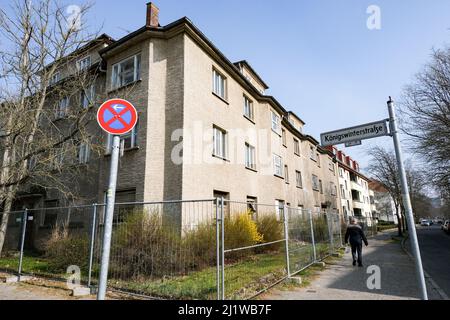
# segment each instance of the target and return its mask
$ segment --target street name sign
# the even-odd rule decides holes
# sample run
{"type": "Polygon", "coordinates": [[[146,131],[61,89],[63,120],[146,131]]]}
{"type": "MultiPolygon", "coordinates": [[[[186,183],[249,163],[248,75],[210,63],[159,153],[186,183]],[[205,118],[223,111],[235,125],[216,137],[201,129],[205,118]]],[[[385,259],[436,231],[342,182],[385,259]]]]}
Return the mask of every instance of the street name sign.
{"type": "Polygon", "coordinates": [[[323,147],[328,146],[354,142],[377,137],[389,135],[388,131],[387,120],[380,121],[362,125],[321,134],[321,143],[323,147]]]}
{"type": "Polygon", "coordinates": [[[362,141],[360,140],[356,140],[358,141],[349,142],[345,143],[345,147],[349,148],[350,147],[358,146],[362,145],[362,141]]]}

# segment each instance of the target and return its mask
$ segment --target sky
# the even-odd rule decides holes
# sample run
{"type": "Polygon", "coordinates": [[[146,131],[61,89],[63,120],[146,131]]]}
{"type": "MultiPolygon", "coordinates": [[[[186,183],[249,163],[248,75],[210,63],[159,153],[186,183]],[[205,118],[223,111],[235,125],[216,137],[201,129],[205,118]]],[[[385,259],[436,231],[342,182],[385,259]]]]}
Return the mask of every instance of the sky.
{"type": "MultiPolygon", "coordinates": [[[[173,0],[158,0],[154,2],[160,9],[160,22],[163,26],[186,15],[231,61],[247,60],[270,87],[267,93],[274,96],[287,109],[293,111],[306,122],[305,132],[319,140],[320,133],[388,118],[386,103],[389,95],[399,101],[403,89],[430,59],[431,49],[443,47],[450,42],[450,1],[446,0],[340,0],[292,0],[288,1],[246,0],[209,1],[205,0],[177,1],[173,0]],[[366,26],[370,15],[366,11],[371,4],[380,7],[381,29],[371,30],[366,26]]],[[[85,21],[94,28],[99,29],[117,39],[145,25],[146,1],[118,1],[96,0],[85,21]]],[[[393,143],[389,137],[363,141],[363,146],[350,148],[345,151],[366,167],[370,158],[367,149],[375,144],[391,147],[393,143]]],[[[68,4],[79,4],[84,1],[64,1],[68,4]]],[[[2,7],[10,1],[0,0],[2,7]]]]}

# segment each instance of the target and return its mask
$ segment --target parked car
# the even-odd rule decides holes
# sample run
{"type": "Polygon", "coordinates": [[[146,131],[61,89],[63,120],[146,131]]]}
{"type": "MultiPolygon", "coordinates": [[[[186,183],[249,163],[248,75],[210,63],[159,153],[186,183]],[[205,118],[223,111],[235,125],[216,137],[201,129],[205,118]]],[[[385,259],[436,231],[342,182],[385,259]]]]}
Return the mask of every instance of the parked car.
{"type": "Polygon", "coordinates": [[[421,226],[431,226],[432,224],[431,220],[425,220],[425,219],[421,221],[421,226]]]}
{"type": "Polygon", "coordinates": [[[447,233],[450,233],[450,220],[446,220],[442,226],[441,225],[441,229],[447,233]]]}

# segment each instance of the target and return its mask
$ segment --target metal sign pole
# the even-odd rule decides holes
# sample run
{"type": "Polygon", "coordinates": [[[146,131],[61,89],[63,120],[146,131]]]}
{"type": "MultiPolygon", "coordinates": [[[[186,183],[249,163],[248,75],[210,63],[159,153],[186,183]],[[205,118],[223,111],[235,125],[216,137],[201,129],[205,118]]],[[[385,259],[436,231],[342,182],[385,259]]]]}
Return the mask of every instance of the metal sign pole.
{"type": "Polygon", "coordinates": [[[389,118],[391,133],[394,141],[395,151],[397,159],[402,190],[403,203],[406,211],[407,221],[409,229],[409,235],[414,258],[415,260],[416,275],[420,285],[421,295],[423,300],[428,300],[428,298],[425,280],[418,241],[412,208],[406,176],[405,169],[403,163],[403,159],[398,132],[394,107],[394,102],[390,96],[388,103],[388,107],[390,119],[389,118]]]}
{"type": "Polygon", "coordinates": [[[99,285],[97,300],[105,300],[106,293],[108,272],[109,264],[111,241],[112,236],[113,216],[115,201],[116,188],[120,146],[120,136],[114,134],[113,139],[113,144],[111,152],[111,161],[109,183],[107,194],[106,212],[105,217],[103,241],[101,265],[99,285]]]}

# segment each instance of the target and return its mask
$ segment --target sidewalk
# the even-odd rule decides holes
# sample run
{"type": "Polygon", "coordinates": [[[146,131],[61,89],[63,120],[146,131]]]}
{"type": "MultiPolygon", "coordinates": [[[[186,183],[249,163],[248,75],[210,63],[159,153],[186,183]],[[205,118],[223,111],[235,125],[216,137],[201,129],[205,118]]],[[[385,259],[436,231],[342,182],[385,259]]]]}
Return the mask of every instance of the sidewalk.
{"type": "MultiPolygon", "coordinates": [[[[332,264],[327,264],[326,269],[315,278],[308,287],[296,289],[292,291],[273,290],[264,296],[264,299],[283,300],[409,300],[420,299],[420,295],[413,262],[402,249],[399,242],[391,240],[391,237],[396,235],[396,231],[388,231],[369,239],[369,246],[363,248],[363,268],[353,267],[351,253],[348,248],[343,258],[335,260],[332,264]],[[376,265],[381,268],[381,290],[368,290],[366,283],[370,274],[367,274],[367,266],[376,265]]],[[[433,290],[431,284],[427,283],[429,299],[440,299],[439,295],[433,290]]]]}

